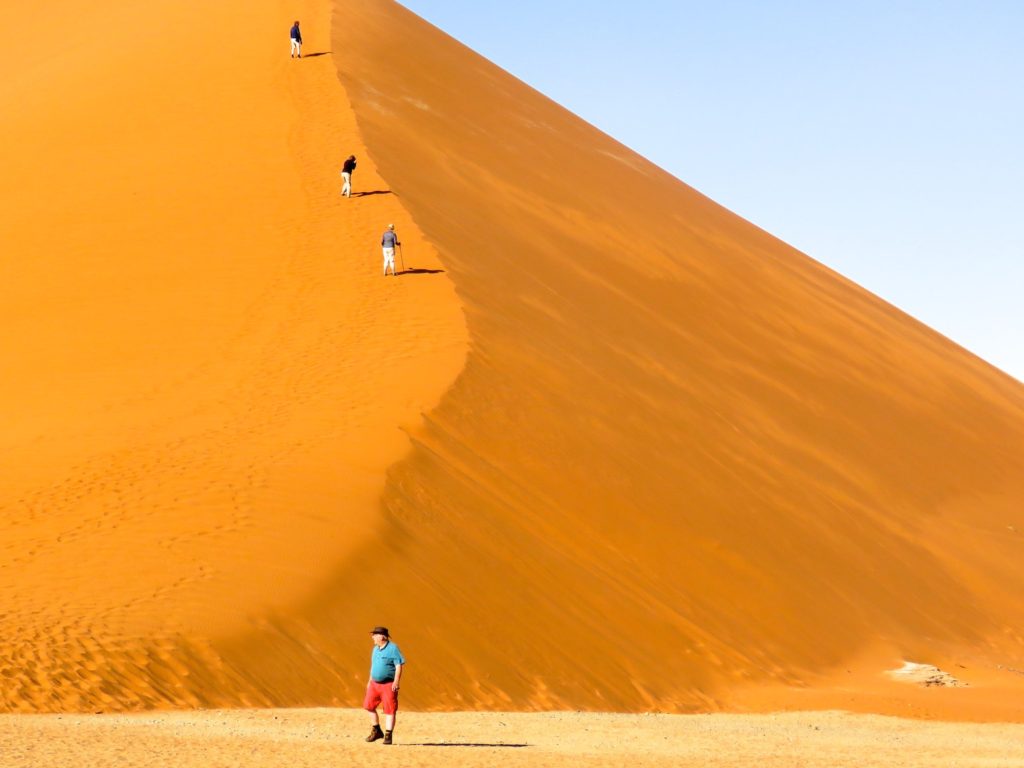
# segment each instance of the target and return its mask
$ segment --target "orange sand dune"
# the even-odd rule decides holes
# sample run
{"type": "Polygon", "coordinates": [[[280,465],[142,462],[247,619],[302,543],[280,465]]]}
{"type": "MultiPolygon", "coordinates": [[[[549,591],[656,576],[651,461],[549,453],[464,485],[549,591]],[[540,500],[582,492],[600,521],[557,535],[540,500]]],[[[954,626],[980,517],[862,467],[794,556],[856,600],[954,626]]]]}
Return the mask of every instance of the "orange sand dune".
{"type": "Polygon", "coordinates": [[[387,0],[335,0],[331,39],[323,0],[266,8],[161,2],[142,8],[46,0],[60,46],[4,51],[19,74],[4,84],[3,158],[14,171],[4,181],[3,424],[0,536],[0,707],[19,710],[249,704],[304,705],[357,701],[364,678],[368,625],[389,622],[411,661],[405,701],[418,708],[673,710],[840,707],[926,716],[1021,720],[1024,520],[1024,387],[954,344],[721,208],[387,0]],[[394,219],[417,266],[447,270],[380,279],[376,237],[394,219]],[[969,686],[934,690],[891,681],[882,673],[905,659],[943,666],[969,686]],[[349,151],[361,156],[357,185],[396,193],[339,201],[336,168],[349,151]],[[308,51],[331,54],[290,62],[283,37],[292,17],[303,19],[308,51]]]}
{"type": "Polygon", "coordinates": [[[314,1],[298,7],[166,1],[148,5],[47,0],[42,12],[55,26],[46,42],[19,37],[4,64],[18,75],[4,83],[3,153],[2,316],[0,584],[2,707],[34,710],[267,700],[247,689],[244,674],[220,664],[208,640],[253,626],[314,592],[355,545],[379,535],[377,510],[387,467],[408,451],[407,432],[435,402],[461,369],[467,341],[464,320],[444,273],[381,279],[379,237],[386,223],[396,223],[410,261],[425,269],[440,265],[392,193],[341,200],[338,169],[349,152],[361,157],[355,190],[388,191],[366,153],[328,54],[293,63],[287,56],[287,30],[297,12],[309,27],[308,53],[329,50],[329,9],[314,1]]]}

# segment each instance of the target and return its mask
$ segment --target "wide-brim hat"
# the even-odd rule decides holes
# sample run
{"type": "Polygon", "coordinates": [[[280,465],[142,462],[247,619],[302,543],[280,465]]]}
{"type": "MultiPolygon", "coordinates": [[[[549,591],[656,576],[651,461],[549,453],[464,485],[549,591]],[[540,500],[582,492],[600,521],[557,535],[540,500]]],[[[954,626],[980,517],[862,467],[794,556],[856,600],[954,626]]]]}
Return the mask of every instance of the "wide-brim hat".
{"type": "Polygon", "coordinates": [[[382,635],[386,637],[390,637],[388,628],[380,626],[376,626],[370,633],[372,635],[378,634],[382,635]]]}

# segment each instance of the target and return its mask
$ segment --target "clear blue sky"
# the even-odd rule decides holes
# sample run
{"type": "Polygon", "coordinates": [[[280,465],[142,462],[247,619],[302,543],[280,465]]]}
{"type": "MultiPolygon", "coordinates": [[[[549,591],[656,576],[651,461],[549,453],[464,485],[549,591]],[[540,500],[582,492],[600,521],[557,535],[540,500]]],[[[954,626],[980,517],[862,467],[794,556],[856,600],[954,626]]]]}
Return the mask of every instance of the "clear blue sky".
{"type": "Polygon", "coordinates": [[[402,4],[713,199],[898,306],[1015,377],[1024,381],[1024,66],[1024,0],[861,0],[849,2],[784,0],[542,0],[401,0],[402,4]]]}

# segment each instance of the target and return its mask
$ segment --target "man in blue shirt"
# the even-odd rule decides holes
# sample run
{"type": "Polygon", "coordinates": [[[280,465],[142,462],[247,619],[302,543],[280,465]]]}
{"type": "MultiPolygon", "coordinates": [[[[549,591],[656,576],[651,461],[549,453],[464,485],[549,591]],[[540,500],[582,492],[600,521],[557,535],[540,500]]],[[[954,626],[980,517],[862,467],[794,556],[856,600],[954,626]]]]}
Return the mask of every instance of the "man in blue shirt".
{"type": "Polygon", "coordinates": [[[296,57],[301,58],[301,49],[302,39],[298,20],[296,20],[293,25],[290,31],[291,49],[291,57],[294,58],[296,57]]]}
{"type": "Polygon", "coordinates": [[[373,629],[371,633],[374,645],[371,655],[371,668],[363,707],[369,712],[371,721],[371,732],[365,741],[372,742],[382,738],[384,744],[391,745],[398,704],[398,694],[405,661],[397,645],[391,642],[388,628],[379,626],[373,629]],[[385,715],[385,730],[381,731],[377,709],[379,704],[385,715]]]}

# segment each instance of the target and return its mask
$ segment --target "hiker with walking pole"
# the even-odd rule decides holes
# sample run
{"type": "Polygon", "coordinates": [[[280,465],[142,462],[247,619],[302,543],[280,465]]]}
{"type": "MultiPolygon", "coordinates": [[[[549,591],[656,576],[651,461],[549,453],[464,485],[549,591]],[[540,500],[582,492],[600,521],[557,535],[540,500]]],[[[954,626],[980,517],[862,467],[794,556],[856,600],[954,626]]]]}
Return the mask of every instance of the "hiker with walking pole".
{"type": "Polygon", "coordinates": [[[389,266],[393,276],[396,276],[394,260],[396,246],[400,246],[395,229],[394,224],[388,224],[382,236],[381,242],[382,248],[384,276],[386,276],[389,266]]]}

